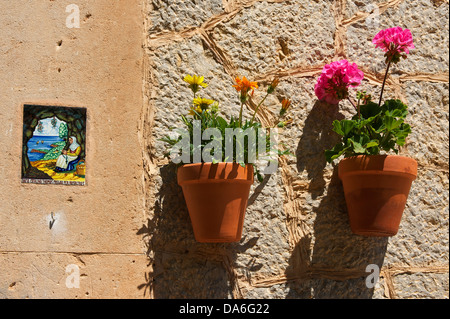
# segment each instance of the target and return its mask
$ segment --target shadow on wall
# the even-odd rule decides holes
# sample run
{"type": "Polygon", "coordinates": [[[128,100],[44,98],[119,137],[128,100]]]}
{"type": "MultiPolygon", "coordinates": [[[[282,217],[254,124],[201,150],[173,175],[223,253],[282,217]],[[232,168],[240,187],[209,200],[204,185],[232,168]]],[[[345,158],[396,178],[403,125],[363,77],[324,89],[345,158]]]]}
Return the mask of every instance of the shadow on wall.
{"type": "MultiPolygon", "coordinates": [[[[306,190],[314,201],[321,201],[318,205],[314,203],[312,210],[315,220],[310,235],[301,239],[293,251],[286,271],[288,292],[285,298],[371,298],[374,291],[366,286],[366,266],[375,263],[381,270],[388,242],[386,238],[369,238],[353,235],[350,230],[342,187],[337,175],[337,167],[335,167],[328,186],[324,176],[325,163],[324,150],[333,146],[339,137],[331,130],[331,121],[344,117],[338,112],[338,107],[317,102],[308,116],[297,149],[297,167],[299,172],[306,170],[311,182],[306,190]]],[[[143,295],[157,299],[182,298],[198,299],[202,298],[217,299],[246,297],[240,293],[233,267],[237,255],[245,256],[246,251],[257,244],[257,238],[243,238],[239,243],[225,244],[208,244],[196,242],[181,188],[177,183],[176,168],[173,164],[160,167],[159,176],[160,180],[151,217],[146,224],[136,234],[143,236],[148,248],[147,253],[152,264],[153,271],[145,275],[145,282],[138,287],[143,291],[143,295]]],[[[248,207],[253,204],[271,176],[267,176],[265,180],[258,186],[249,198],[248,207]]],[[[256,272],[262,267],[257,260],[249,259],[246,269],[249,273],[256,272]]]]}
{"type": "MultiPolygon", "coordinates": [[[[199,243],[195,240],[188,212],[181,188],[177,183],[176,165],[167,165],[160,168],[161,183],[155,199],[154,212],[152,216],[144,226],[136,234],[143,237],[147,245],[147,252],[153,271],[145,275],[145,282],[138,287],[143,291],[143,295],[157,299],[183,298],[196,299],[219,299],[239,297],[240,293],[236,283],[236,277],[232,266],[236,259],[236,255],[244,252],[256,244],[257,239],[248,239],[244,238],[238,243],[218,244],[199,243]]],[[[249,269],[257,270],[258,265],[249,265],[249,269]]]]}
{"type": "Polygon", "coordinates": [[[381,269],[386,251],[388,238],[371,238],[354,235],[351,231],[348,221],[346,205],[342,186],[337,173],[337,165],[333,170],[332,175],[327,188],[324,176],[324,169],[326,165],[324,150],[331,148],[339,141],[339,136],[332,131],[332,120],[344,118],[339,112],[338,106],[316,102],[306,121],[302,136],[298,145],[297,154],[297,167],[299,172],[306,170],[311,181],[308,190],[312,198],[320,200],[320,205],[313,205],[313,211],[315,218],[313,229],[309,237],[302,238],[293,250],[286,273],[288,280],[289,293],[285,298],[348,299],[361,299],[373,297],[373,288],[367,288],[366,279],[370,273],[366,273],[366,267],[371,264],[376,265],[381,269]],[[311,249],[312,234],[315,238],[311,249]]]}
{"type": "Polygon", "coordinates": [[[297,163],[297,168],[298,172],[306,171],[310,181],[308,190],[314,199],[323,194],[326,187],[326,183],[323,175],[325,167],[327,163],[324,155],[324,151],[330,148],[338,142],[339,136],[332,131],[332,123],[335,119],[340,120],[345,117],[339,113],[339,105],[331,105],[323,102],[317,101],[308,115],[303,128],[303,133],[298,144],[296,153],[297,163]]]}
{"type": "Polygon", "coordinates": [[[374,288],[366,285],[366,280],[371,273],[366,271],[367,265],[375,265],[381,270],[383,263],[389,238],[365,237],[353,234],[350,229],[341,182],[338,177],[336,166],[326,192],[318,207],[314,209],[315,220],[313,228],[314,242],[311,250],[311,238],[303,238],[296,246],[290,259],[288,268],[286,272],[287,277],[293,279],[288,282],[289,292],[286,298],[344,299],[372,299],[374,288]]]}

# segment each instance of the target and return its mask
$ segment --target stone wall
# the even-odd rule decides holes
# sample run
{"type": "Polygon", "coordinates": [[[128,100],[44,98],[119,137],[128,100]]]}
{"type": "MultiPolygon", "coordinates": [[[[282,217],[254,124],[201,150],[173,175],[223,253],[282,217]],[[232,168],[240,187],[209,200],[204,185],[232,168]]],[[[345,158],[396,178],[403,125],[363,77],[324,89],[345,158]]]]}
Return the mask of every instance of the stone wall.
{"type": "MultiPolygon", "coordinates": [[[[146,237],[152,267],[150,293],[156,298],[448,298],[448,31],[448,1],[303,1],[197,0],[175,1],[153,0],[147,8],[147,85],[146,89],[148,122],[144,126],[144,135],[149,137],[145,157],[148,190],[147,205],[149,214],[146,237]],[[264,182],[253,184],[241,242],[232,244],[203,244],[195,242],[181,189],[176,183],[175,169],[162,157],[166,146],[159,140],[174,126],[182,127],[180,114],[186,114],[192,96],[182,79],[185,74],[202,74],[209,85],[201,95],[219,101],[222,113],[227,117],[239,113],[238,98],[232,84],[236,75],[258,81],[262,93],[275,76],[281,80],[276,94],[268,100],[260,118],[266,125],[274,122],[280,99],[286,96],[292,98],[291,125],[283,130],[281,138],[295,154],[281,159],[277,173],[266,177],[264,182]],[[414,129],[400,154],[414,157],[419,162],[419,174],[413,185],[398,235],[390,238],[369,238],[353,235],[349,227],[341,183],[337,177],[336,163],[326,164],[323,152],[337,141],[330,127],[333,119],[351,115],[352,108],[344,102],[338,108],[318,102],[314,94],[314,85],[324,65],[341,57],[356,62],[366,75],[362,87],[375,95],[379,92],[385,69],[383,53],[370,42],[379,30],[397,25],[411,29],[416,47],[407,60],[397,65],[391,73],[384,96],[400,98],[410,106],[408,120],[414,129]],[[381,268],[379,284],[370,290],[366,285],[366,266],[373,263],[381,268]]],[[[256,90],[254,100],[259,100],[264,95],[256,90]]]]}
{"type": "Polygon", "coordinates": [[[0,238],[0,298],[377,298],[448,298],[448,213],[448,133],[449,95],[448,0],[327,1],[245,0],[72,0],[80,9],[80,28],[66,28],[68,1],[14,1],[0,3],[0,47],[1,133],[0,238]],[[182,77],[193,73],[203,75],[209,84],[202,94],[220,101],[221,111],[227,118],[240,112],[233,80],[238,75],[258,81],[261,89],[255,92],[255,101],[275,76],[281,79],[276,95],[269,97],[259,117],[266,125],[273,122],[282,96],[293,99],[289,116],[293,123],[281,131],[281,137],[294,154],[281,158],[277,172],[252,186],[242,240],[231,244],[202,244],[195,241],[186,206],[173,166],[164,158],[165,144],[159,140],[174,126],[181,125],[180,114],[186,114],[191,97],[182,77]],[[352,109],[346,102],[337,107],[318,102],[314,94],[314,85],[324,65],[341,57],[357,63],[366,75],[361,87],[375,94],[380,90],[384,68],[382,53],[370,41],[379,30],[398,25],[411,29],[416,46],[407,59],[393,68],[384,96],[400,98],[409,105],[408,121],[414,129],[401,153],[415,158],[419,165],[418,178],[414,181],[398,234],[389,238],[365,238],[350,232],[342,186],[337,176],[337,163],[327,164],[322,151],[333,145],[337,138],[331,130],[332,119],[351,115],[352,109]],[[86,186],[21,184],[22,115],[24,103],[87,107],[86,186]],[[366,267],[372,263],[380,268],[380,282],[375,288],[366,287],[366,267]],[[80,269],[79,288],[67,287],[68,265],[80,269]]]}

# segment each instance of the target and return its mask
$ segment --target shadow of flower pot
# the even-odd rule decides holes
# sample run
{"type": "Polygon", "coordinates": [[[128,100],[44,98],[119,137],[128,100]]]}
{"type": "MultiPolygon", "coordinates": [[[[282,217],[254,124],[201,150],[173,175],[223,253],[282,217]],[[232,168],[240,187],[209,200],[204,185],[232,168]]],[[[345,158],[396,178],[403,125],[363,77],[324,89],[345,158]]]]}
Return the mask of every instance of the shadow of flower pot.
{"type": "MultiPolygon", "coordinates": [[[[239,296],[236,274],[233,269],[237,254],[244,253],[256,244],[257,238],[248,238],[244,235],[241,241],[237,243],[200,243],[195,240],[187,208],[181,188],[177,183],[176,165],[167,165],[159,168],[159,173],[154,185],[156,193],[153,206],[149,208],[149,217],[146,224],[137,231],[136,235],[141,236],[147,248],[147,254],[152,271],[143,275],[144,282],[138,286],[144,296],[159,299],[169,299],[173,298],[184,299],[221,299],[239,296]]],[[[254,268],[259,265],[250,265],[254,268]]]]}

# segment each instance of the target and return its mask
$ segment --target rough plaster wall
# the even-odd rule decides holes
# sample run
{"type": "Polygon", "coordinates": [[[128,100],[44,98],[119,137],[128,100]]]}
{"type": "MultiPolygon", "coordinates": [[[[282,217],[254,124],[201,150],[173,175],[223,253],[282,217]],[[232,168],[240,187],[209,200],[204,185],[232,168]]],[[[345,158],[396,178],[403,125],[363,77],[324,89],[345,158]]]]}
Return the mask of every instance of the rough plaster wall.
{"type": "Polygon", "coordinates": [[[177,1],[147,0],[147,18],[145,112],[143,131],[145,136],[144,159],[148,221],[141,229],[152,267],[148,277],[148,291],[153,298],[448,298],[448,113],[449,109],[448,88],[448,1],[412,0],[373,1],[229,0],[191,0],[177,1]],[[184,74],[203,74],[210,85],[202,94],[220,101],[222,111],[226,116],[238,114],[237,97],[232,85],[235,75],[258,80],[263,89],[275,75],[281,78],[278,93],[268,101],[260,119],[266,124],[273,121],[279,99],[286,95],[292,99],[292,125],[281,133],[296,156],[282,158],[277,172],[252,188],[241,242],[230,244],[202,244],[195,242],[186,207],[174,170],[163,158],[164,144],[158,140],[172,127],[180,124],[179,115],[186,112],[191,94],[182,80],[184,74]],[[358,64],[366,74],[362,87],[377,96],[384,72],[382,52],[373,48],[371,40],[380,29],[398,25],[411,29],[417,49],[413,50],[408,59],[392,69],[385,96],[403,99],[409,106],[409,118],[413,131],[401,153],[416,158],[419,165],[418,178],[413,184],[398,235],[390,238],[369,238],[353,235],[349,228],[342,188],[337,175],[337,163],[326,164],[322,151],[335,143],[336,137],[331,130],[331,120],[351,115],[352,110],[345,102],[338,108],[318,102],[312,89],[324,64],[344,57],[358,64]],[[366,267],[376,263],[381,269],[379,285],[372,289],[366,287],[366,267]]]}
{"type": "Polygon", "coordinates": [[[142,191],[142,166],[139,130],[142,108],[142,1],[78,0],[70,1],[11,1],[1,0],[0,5],[0,90],[1,94],[0,117],[0,174],[2,181],[0,188],[0,298],[141,298],[144,291],[138,287],[145,282],[147,259],[141,236],[137,234],[144,220],[142,191]],[[22,103],[46,103],[52,105],[87,107],[87,186],[77,186],[21,184],[22,103]],[[67,4],[77,4],[80,10],[80,28],[66,28],[66,18],[70,15],[66,11],[67,4]],[[66,266],[76,264],[80,271],[80,287],[69,289],[65,283],[72,271],[66,273],[66,266]],[[49,227],[52,211],[55,218],[54,227],[49,227]]]}

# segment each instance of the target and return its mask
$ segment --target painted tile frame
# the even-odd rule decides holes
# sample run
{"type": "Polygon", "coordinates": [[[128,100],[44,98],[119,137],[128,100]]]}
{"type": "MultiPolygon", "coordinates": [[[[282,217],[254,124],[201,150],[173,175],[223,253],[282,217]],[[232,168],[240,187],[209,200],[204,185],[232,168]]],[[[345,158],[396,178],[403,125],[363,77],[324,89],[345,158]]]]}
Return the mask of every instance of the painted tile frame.
{"type": "Polygon", "coordinates": [[[87,109],[82,107],[75,107],[27,103],[23,105],[23,126],[22,149],[22,183],[49,184],[76,185],[82,186],[86,184],[86,135],[87,109]]]}

